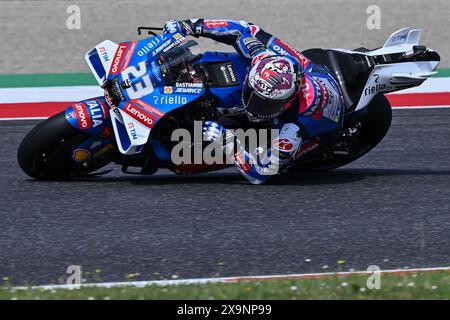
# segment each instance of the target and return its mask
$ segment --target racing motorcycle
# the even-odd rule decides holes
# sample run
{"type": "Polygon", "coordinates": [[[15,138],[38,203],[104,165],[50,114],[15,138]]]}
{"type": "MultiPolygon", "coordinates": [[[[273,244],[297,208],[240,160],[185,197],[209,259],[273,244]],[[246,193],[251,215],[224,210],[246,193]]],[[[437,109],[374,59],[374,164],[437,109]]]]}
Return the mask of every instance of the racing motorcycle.
{"type": "MultiPolygon", "coordinates": [[[[167,168],[178,174],[187,174],[226,168],[227,164],[208,164],[172,163],[171,152],[177,143],[171,139],[172,131],[182,128],[194,132],[194,121],[216,120],[232,127],[252,126],[247,121],[230,121],[230,111],[241,106],[241,89],[249,68],[244,60],[237,52],[201,52],[197,43],[179,34],[157,34],[153,31],[162,29],[139,27],[139,33],[146,29],[151,36],[145,39],[117,43],[107,40],[102,42],[86,53],[85,59],[98,83],[104,90],[104,95],[75,103],[62,112],[51,117],[34,127],[24,138],[18,149],[18,162],[25,173],[36,179],[66,179],[99,175],[110,171],[98,171],[110,163],[121,165],[123,173],[142,174],[153,174],[160,168],[167,168]]],[[[315,137],[303,142],[288,169],[304,171],[324,171],[339,167],[356,160],[379,144],[390,128],[392,116],[391,106],[384,94],[420,85],[434,73],[440,62],[440,54],[420,44],[421,29],[405,28],[392,34],[382,48],[371,50],[361,48],[353,50],[341,49],[309,49],[302,53],[315,63],[325,65],[337,80],[342,90],[346,110],[343,129],[338,139],[328,143],[326,137],[315,137]]]]}

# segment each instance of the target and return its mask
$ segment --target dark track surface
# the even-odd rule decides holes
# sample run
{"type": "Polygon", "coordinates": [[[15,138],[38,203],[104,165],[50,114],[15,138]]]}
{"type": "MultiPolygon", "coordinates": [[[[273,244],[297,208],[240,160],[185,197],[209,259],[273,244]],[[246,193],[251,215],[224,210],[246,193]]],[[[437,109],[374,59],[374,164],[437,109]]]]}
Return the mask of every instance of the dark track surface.
{"type": "Polygon", "coordinates": [[[373,151],[355,163],[327,174],[282,177],[274,179],[269,186],[249,186],[234,170],[184,178],[164,171],[153,177],[132,177],[120,175],[120,170],[94,181],[60,182],[39,182],[28,179],[20,170],[16,162],[15,153],[20,140],[31,127],[31,122],[0,122],[0,168],[1,172],[0,221],[0,277],[9,277],[12,285],[61,283],[66,277],[65,271],[68,265],[82,265],[87,281],[124,281],[129,273],[139,273],[137,280],[169,278],[175,275],[181,278],[297,273],[355,269],[365,269],[374,263],[383,268],[450,266],[450,109],[429,110],[400,110],[394,112],[393,127],[382,144],[373,151]],[[345,265],[338,267],[336,260],[345,260],[345,265]]]}

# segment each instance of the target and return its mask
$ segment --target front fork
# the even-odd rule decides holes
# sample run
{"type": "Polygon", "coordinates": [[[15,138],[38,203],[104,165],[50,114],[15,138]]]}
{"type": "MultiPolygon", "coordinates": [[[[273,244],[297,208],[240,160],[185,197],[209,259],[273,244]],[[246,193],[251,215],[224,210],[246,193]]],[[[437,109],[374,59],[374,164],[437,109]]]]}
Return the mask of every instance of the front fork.
{"type": "Polygon", "coordinates": [[[90,137],[74,148],[72,158],[77,163],[82,162],[87,165],[91,162],[97,160],[115,162],[122,165],[122,172],[129,174],[152,174],[156,172],[158,168],[157,158],[152,149],[152,146],[147,145],[142,152],[133,156],[123,156],[118,149],[109,112],[109,108],[104,97],[97,97],[76,103],[66,109],[65,114],[66,119],[71,126],[80,131],[85,133],[90,137]],[[138,171],[132,170],[131,167],[139,167],[138,171]]]}

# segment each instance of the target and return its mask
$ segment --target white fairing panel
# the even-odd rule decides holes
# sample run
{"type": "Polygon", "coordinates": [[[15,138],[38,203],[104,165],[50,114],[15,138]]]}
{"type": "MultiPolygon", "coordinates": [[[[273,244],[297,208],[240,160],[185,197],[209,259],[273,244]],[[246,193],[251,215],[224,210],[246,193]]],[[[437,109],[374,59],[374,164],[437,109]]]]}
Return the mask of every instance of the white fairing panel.
{"type": "Polygon", "coordinates": [[[106,82],[106,78],[108,74],[113,60],[118,47],[117,44],[109,40],[105,40],[86,53],[85,58],[86,61],[99,85],[102,86],[106,82]]]}
{"type": "Polygon", "coordinates": [[[392,64],[380,65],[375,66],[367,81],[356,109],[356,111],[365,108],[378,93],[387,93],[411,87],[420,85],[433,74],[435,69],[437,68],[438,62],[428,62],[409,62],[392,64]]]}
{"type": "Polygon", "coordinates": [[[420,43],[420,39],[422,31],[421,29],[404,28],[393,33],[386,42],[383,47],[386,48],[386,47],[390,47],[408,44],[413,45],[417,45],[420,43]]]}
{"type": "Polygon", "coordinates": [[[150,133],[150,129],[137,121],[126,113],[119,109],[116,109],[116,111],[110,110],[110,114],[117,143],[119,150],[122,154],[130,155],[138,153],[141,151],[143,146],[147,143],[150,133]]]}
{"type": "MultiPolygon", "coordinates": [[[[419,61],[415,62],[390,63],[376,65],[372,71],[365,86],[355,111],[365,108],[378,93],[387,93],[417,86],[421,84],[432,75],[436,73],[435,71],[439,65],[439,61],[419,61]]],[[[393,33],[386,42],[382,48],[362,53],[351,50],[343,49],[336,49],[336,50],[352,54],[364,55],[372,57],[400,53],[408,54],[413,53],[414,47],[420,44],[422,29],[404,28],[393,33]]],[[[432,51],[430,48],[426,50],[432,51]]]]}

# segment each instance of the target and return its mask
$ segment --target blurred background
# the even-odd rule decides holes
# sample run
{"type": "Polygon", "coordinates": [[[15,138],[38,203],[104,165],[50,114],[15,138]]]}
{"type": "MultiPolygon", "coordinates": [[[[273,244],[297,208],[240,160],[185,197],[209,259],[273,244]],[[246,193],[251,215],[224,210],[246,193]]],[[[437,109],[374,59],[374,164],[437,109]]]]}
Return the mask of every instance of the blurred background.
{"type": "MultiPolygon", "coordinates": [[[[198,17],[209,18],[229,18],[249,21],[257,24],[267,31],[282,38],[300,50],[315,47],[327,47],[354,48],[362,46],[373,48],[382,46],[390,34],[396,30],[407,26],[424,29],[423,43],[438,51],[442,57],[441,68],[450,66],[449,26],[450,4],[448,0],[431,0],[427,1],[407,0],[276,0],[252,0],[243,2],[239,0],[166,0],[162,1],[146,0],[123,0],[119,1],[93,0],[81,1],[45,0],[43,1],[0,1],[0,41],[3,45],[1,54],[0,73],[33,73],[88,72],[88,68],[84,61],[84,53],[98,43],[106,39],[118,42],[138,38],[136,31],[137,26],[163,26],[166,20],[198,17]],[[67,10],[72,4],[80,8],[80,29],[68,29],[67,24],[73,12],[67,10]],[[378,12],[373,11],[374,6],[379,9],[379,17],[373,17],[378,12]]],[[[232,50],[232,48],[219,45],[211,40],[201,39],[200,43],[204,49],[232,50]]]]}

